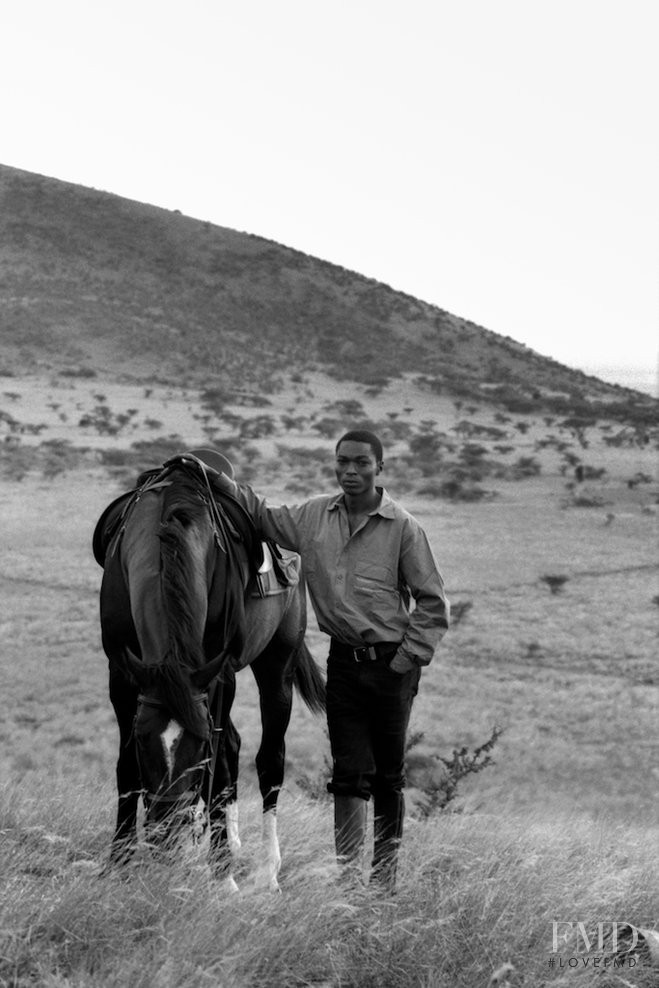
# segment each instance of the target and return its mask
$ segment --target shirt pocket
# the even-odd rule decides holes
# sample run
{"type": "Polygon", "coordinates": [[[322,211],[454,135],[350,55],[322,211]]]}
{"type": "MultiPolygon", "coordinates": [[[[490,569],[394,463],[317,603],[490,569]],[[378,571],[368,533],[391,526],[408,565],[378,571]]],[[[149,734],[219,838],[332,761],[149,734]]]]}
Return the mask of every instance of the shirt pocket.
{"type": "Polygon", "coordinates": [[[355,567],[353,580],[355,590],[365,593],[376,593],[395,592],[396,588],[392,570],[388,567],[379,563],[361,562],[355,567]]]}

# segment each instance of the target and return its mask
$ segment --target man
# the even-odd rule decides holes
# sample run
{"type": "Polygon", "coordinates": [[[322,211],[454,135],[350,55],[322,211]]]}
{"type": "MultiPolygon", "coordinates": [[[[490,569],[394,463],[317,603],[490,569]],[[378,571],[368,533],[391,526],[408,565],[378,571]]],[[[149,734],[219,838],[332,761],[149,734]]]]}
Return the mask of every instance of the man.
{"type": "Polygon", "coordinates": [[[315,497],[299,505],[271,507],[248,487],[239,486],[239,496],[260,530],[283,546],[300,552],[310,595],[320,629],[331,637],[327,681],[327,716],[334,771],[327,789],[334,794],[336,857],[345,874],[355,880],[360,874],[369,798],[374,800],[374,850],[371,879],[392,892],[395,885],[398,848],[403,832],[405,740],[412,703],[417,691],[421,668],[429,663],[449,624],[449,606],[428,539],[417,521],[375,483],[383,468],[383,446],[373,433],[359,430],[346,433],[336,445],[335,472],[342,494],[315,497]],[[410,596],[416,603],[410,610],[410,596]]]}

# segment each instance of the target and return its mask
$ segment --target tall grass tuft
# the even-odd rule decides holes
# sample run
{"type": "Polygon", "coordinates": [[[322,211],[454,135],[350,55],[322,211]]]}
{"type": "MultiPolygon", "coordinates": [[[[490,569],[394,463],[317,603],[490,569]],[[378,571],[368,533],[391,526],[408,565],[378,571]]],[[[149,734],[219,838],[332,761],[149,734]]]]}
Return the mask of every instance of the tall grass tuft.
{"type": "MultiPolygon", "coordinates": [[[[256,792],[248,792],[241,805],[244,852],[236,872],[242,891],[232,896],[216,884],[201,859],[185,856],[172,865],[158,865],[139,852],[132,867],[102,875],[111,825],[112,793],[91,793],[43,778],[30,794],[7,785],[1,795],[0,838],[3,892],[0,907],[0,984],[16,986],[122,986],[172,988],[321,985],[336,988],[441,988],[479,988],[506,962],[515,966],[510,983],[535,986],[560,984],[566,972],[552,966],[552,922],[583,922],[589,927],[610,919],[651,927],[659,914],[659,866],[648,850],[657,844],[657,832],[540,812],[526,816],[448,815],[409,821],[402,849],[399,888],[395,898],[383,898],[366,888],[348,895],[336,882],[328,806],[288,792],[282,793],[280,817],[282,852],[281,896],[266,891],[259,880],[260,801],[256,792]]],[[[657,972],[641,965],[621,973],[633,985],[655,984],[657,972]]],[[[602,971],[586,967],[579,972],[578,985],[626,983],[602,978],[602,971]]],[[[576,946],[561,942],[563,957],[576,955],[576,946]]]]}

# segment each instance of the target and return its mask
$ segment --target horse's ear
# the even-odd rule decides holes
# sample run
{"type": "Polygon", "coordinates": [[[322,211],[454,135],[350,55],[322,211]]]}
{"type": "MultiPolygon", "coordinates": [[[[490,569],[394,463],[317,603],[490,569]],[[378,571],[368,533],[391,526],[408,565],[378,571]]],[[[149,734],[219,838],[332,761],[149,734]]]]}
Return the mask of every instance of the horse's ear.
{"type": "Polygon", "coordinates": [[[220,672],[229,658],[229,652],[223,651],[217,656],[191,675],[191,681],[198,689],[205,689],[210,683],[220,672]]]}
{"type": "Polygon", "coordinates": [[[152,673],[148,666],[142,661],[129,649],[124,649],[122,663],[125,670],[141,689],[145,689],[150,685],[152,677],[152,673]]]}

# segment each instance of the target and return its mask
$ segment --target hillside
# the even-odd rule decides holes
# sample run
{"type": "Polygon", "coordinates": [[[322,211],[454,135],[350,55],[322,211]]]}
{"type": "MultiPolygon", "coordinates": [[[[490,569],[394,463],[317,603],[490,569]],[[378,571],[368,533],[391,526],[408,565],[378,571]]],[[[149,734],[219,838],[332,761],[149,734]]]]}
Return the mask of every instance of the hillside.
{"type": "Polygon", "coordinates": [[[360,275],[266,240],[100,192],[0,165],[0,332],[3,348],[1,371],[75,370],[194,385],[211,380],[217,385],[277,391],[291,374],[322,369],[331,375],[377,385],[406,374],[431,393],[482,400],[519,412],[548,411],[588,414],[593,402],[607,404],[608,418],[646,420],[657,402],[639,393],[610,385],[544,358],[522,345],[360,275]]]}

